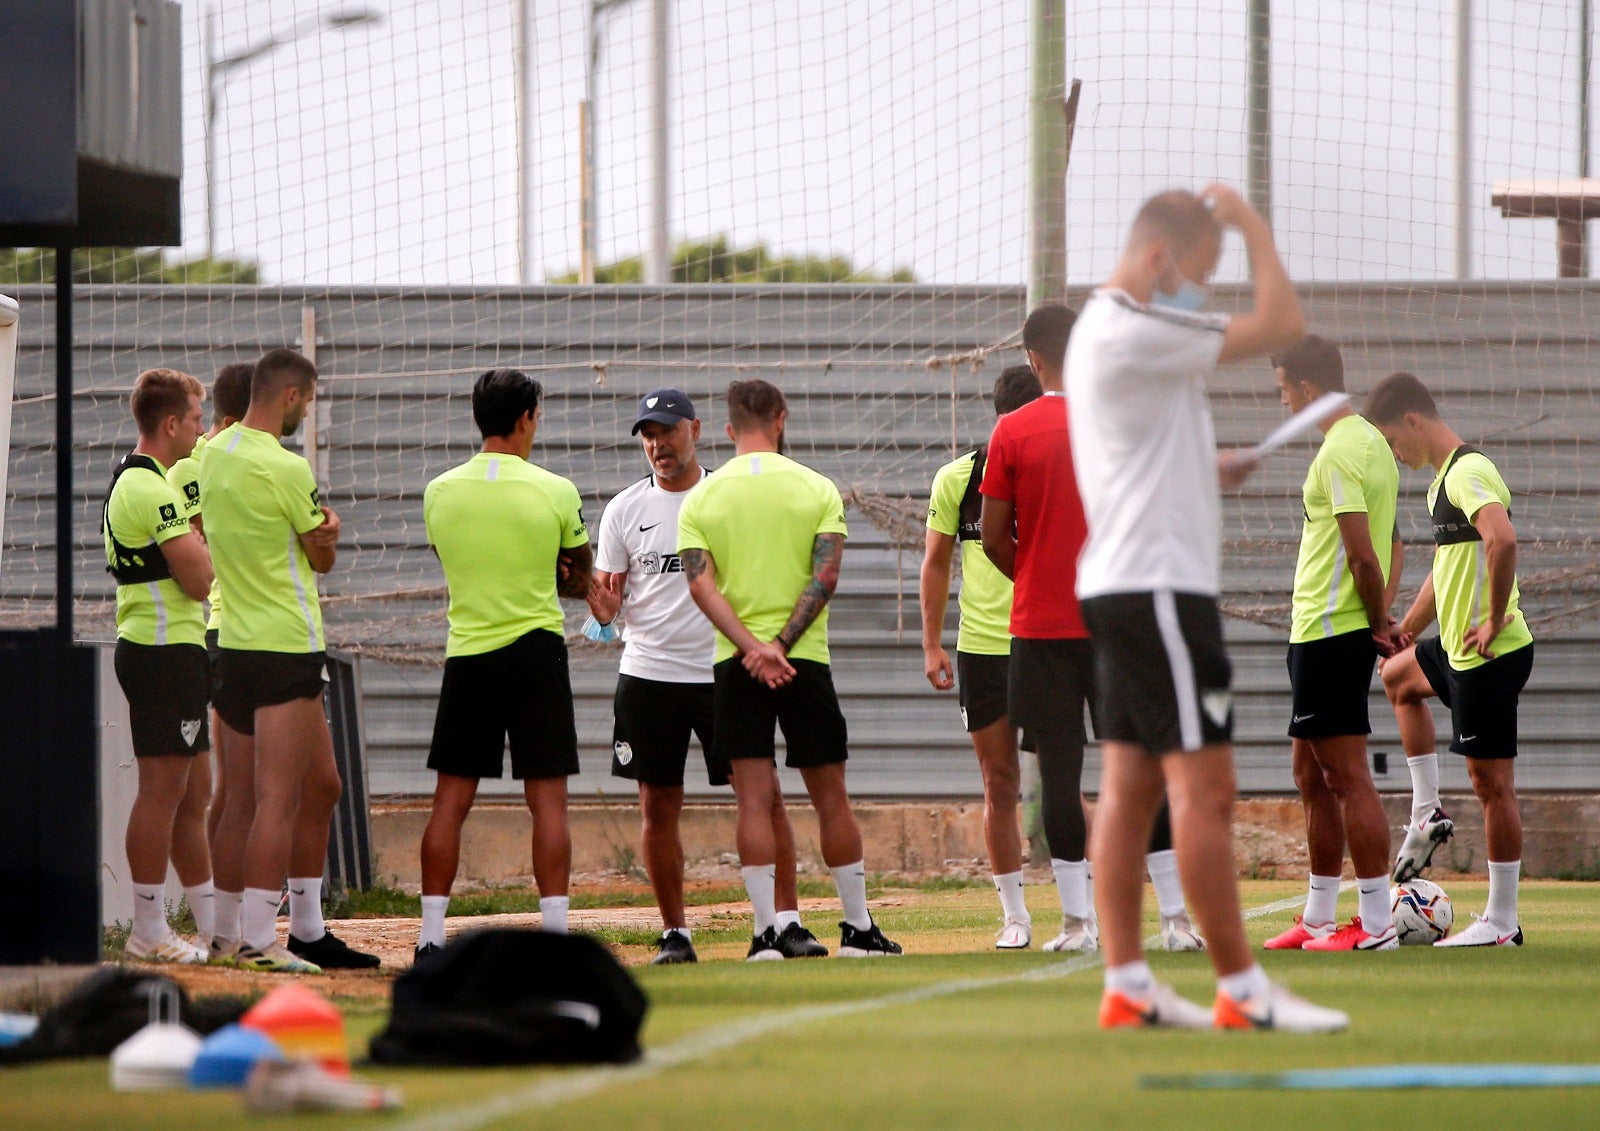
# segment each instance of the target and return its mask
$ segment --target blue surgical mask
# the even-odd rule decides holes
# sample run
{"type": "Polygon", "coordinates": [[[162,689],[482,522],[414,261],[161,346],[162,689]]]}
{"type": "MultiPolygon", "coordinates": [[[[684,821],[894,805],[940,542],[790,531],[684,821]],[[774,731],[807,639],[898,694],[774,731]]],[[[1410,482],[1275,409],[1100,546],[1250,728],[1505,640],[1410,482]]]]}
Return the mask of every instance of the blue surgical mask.
{"type": "Polygon", "coordinates": [[[1153,304],[1190,312],[1197,312],[1204,308],[1208,299],[1208,290],[1184,278],[1176,291],[1171,292],[1156,288],[1151,296],[1153,304]]]}

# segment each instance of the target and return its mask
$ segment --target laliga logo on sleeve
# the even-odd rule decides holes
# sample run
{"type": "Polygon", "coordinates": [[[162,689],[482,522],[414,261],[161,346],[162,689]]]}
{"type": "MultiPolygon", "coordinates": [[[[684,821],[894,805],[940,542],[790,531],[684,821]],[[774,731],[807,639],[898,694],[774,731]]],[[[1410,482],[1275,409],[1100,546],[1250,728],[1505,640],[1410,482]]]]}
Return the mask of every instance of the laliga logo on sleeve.
{"type": "Polygon", "coordinates": [[[628,742],[622,741],[618,741],[614,743],[614,752],[619,765],[626,766],[630,764],[633,756],[631,746],[628,742]]]}

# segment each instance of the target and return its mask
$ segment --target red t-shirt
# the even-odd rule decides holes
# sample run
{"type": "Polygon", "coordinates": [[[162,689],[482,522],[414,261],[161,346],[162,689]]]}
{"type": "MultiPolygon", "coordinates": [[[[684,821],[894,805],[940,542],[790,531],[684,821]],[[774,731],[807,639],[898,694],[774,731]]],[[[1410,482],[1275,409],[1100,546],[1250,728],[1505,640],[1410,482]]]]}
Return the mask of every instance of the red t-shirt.
{"type": "Polygon", "coordinates": [[[1047,394],[998,419],[990,441],[981,489],[982,495],[1014,504],[1018,543],[1015,562],[1015,584],[1010,629],[1012,636],[1031,639],[1087,638],[1075,590],[1078,559],[1087,537],[1087,524],[1073,468],[1065,397],[1047,394]]]}

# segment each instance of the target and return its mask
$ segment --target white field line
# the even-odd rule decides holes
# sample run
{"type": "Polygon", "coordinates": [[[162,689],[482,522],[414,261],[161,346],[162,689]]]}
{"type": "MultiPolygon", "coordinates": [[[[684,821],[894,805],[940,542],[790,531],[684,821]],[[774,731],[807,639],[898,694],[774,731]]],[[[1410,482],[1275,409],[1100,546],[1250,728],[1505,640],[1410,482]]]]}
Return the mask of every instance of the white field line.
{"type": "MultiPolygon", "coordinates": [[[[392,1126],[393,1131],[472,1131],[525,1112],[591,1096],[609,1088],[653,1077],[668,1069],[690,1064],[790,1027],[1020,982],[1053,980],[1098,967],[1102,960],[1098,952],[1018,973],[986,978],[950,980],[865,999],[777,1011],[696,1032],[647,1053],[640,1061],[625,1066],[592,1068],[563,1074],[489,1098],[471,1106],[432,1113],[392,1126]]],[[[1252,919],[1301,906],[1305,897],[1297,896],[1246,910],[1243,918],[1252,919]]],[[[1145,941],[1150,946],[1160,941],[1154,937],[1145,941]]],[[[1347,881],[1341,891],[1355,887],[1347,881]]]]}

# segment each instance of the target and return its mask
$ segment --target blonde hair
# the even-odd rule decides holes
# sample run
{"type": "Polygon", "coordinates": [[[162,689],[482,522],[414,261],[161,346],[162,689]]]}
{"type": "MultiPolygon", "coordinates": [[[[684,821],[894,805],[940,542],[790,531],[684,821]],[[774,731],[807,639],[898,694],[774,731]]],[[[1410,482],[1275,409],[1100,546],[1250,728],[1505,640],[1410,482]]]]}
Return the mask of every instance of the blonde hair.
{"type": "Polygon", "coordinates": [[[131,410],[141,434],[152,435],[158,431],[163,421],[170,416],[182,417],[187,413],[189,396],[197,397],[203,404],[206,394],[203,386],[194,376],[169,368],[155,368],[142,372],[136,380],[130,400],[131,410]]]}

